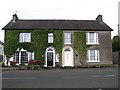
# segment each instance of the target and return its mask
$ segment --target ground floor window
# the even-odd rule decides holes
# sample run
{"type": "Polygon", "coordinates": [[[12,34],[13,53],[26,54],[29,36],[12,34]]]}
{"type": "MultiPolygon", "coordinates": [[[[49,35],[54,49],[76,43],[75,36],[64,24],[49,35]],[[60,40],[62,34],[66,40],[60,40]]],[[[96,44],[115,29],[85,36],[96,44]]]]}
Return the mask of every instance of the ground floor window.
{"type": "Polygon", "coordinates": [[[20,51],[16,51],[14,55],[14,61],[18,64],[22,64],[26,63],[27,64],[29,60],[34,60],[34,52],[20,51]]]}
{"type": "Polygon", "coordinates": [[[87,53],[87,62],[100,62],[99,54],[99,50],[88,50],[87,53]]]}

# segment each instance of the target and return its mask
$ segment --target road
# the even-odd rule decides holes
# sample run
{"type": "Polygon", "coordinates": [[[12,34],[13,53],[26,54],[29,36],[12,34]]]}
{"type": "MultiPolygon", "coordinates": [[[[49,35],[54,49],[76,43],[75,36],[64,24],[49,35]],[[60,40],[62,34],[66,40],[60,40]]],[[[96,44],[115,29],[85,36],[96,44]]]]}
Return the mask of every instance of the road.
{"type": "Polygon", "coordinates": [[[49,69],[41,70],[20,70],[6,71],[2,72],[2,88],[117,88],[118,86],[118,69],[116,68],[82,68],[84,69],[81,68],[77,69],[53,69],[47,70],[49,69]]]}

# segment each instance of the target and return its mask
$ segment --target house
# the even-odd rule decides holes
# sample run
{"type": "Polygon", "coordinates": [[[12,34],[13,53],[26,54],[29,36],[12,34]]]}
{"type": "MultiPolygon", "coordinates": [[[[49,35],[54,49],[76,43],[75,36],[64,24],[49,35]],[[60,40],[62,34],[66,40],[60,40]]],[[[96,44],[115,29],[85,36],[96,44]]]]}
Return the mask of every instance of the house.
{"type": "Polygon", "coordinates": [[[29,59],[30,60],[40,60],[42,64],[46,67],[57,67],[55,66],[65,67],[67,66],[72,67],[82,65],[104,64],[111,64],[113,63],[112,58],[112,50],[111,37],[111,33],[112,29],[105,23],[103,22],[102,15],[98,15],[96,19],[94,20],[43,20],[29,20],[19,19],[17,15],[18,14],[14,14],[12,20],[4,27],[1,29],[5,30],[5,46],[4,44],[5,50],[5,55],[9,58],[13,56],[13,60],[16,61],[17,65],[23,64],[28,64],[29,59]]]}
{"type": "Polygon", "coordinates": [[[4,61],[3,60],[3,53],[4,51],[3,50],[4,46],[3,48],[3,43],[4,42],[0,41],[0,62],[4,61]]]}

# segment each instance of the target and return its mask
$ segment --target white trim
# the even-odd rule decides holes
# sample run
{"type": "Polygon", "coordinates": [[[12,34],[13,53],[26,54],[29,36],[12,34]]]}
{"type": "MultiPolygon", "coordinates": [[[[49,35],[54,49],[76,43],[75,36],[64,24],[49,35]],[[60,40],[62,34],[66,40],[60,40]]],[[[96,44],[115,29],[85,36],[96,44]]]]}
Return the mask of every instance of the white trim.
{"type": "Polygon", "coordinates": [[[48,47],[45,52],[45,62],[44,67],[47,67],[47,52],[53,52],[53,67],[55,67],[55,60],[56,56],[55,55],[55,51],[53,47],[48,47]],[[52,51],[48,51],[48,49],[52,49],[52,51]]]}
{"type": "Polygon", "coordinates": [[[89,62],[101,62],[99,61],[86,61],[89,62]]]}
{"type": "Polygon", "coordinates": [[[21,51],[19,51],[19,63],[17,64],[21,64],[21,51]]]}

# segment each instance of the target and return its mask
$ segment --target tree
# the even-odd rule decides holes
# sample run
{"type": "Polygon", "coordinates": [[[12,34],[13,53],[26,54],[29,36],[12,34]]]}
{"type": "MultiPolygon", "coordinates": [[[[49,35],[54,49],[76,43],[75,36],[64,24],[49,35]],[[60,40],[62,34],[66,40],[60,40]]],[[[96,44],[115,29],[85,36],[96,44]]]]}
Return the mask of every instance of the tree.
{"type": "Polygon", "coordinates": [[[114,36],[112,42],[112,48],[113,52],[120,51],[120,38],[117,34],[117,36],[114,36]]]}

